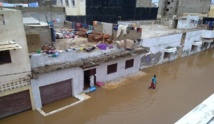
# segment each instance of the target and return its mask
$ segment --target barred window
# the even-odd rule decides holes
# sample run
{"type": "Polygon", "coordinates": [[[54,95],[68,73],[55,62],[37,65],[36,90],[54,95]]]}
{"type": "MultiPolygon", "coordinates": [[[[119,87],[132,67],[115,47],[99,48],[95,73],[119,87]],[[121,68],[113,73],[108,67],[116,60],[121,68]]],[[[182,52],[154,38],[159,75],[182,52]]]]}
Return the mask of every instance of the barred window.
{"type": "Polygon", "coordinates": [[[125,64],[125,69],[130,68],[134,66],[134,59],[130,59],[132,60],[127,60],[125,64]]]}
{"type": "Polygon", "coordinates": [[[10,52],[9,50],[5,51],[0,51],[0,64],[2,64],[11,63],[11,59],[10,52]]]}
{"type": "Polygon", "coordinates": [[[117,72],[117,64],[111,64],[113,65],[108,65],[107,68],[107,74],[109,74],[117,72]]]}

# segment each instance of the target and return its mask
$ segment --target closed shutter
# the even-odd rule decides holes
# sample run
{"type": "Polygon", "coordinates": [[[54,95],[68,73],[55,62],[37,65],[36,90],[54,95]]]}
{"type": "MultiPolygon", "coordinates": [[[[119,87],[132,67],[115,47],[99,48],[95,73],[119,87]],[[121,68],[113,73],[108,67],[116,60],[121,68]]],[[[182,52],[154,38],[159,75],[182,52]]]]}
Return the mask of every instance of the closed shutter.
{"type": "Polygon", "coordinates": [[[42,104],[43,105],[54,102],[55,101],[66,98],[72,96],[72,92],[71,79],[69,80],[67,80],[55,83],[50,85],[45,85],[47,86],[40,87],[40,92],[41,96],[42,104]]]}
{"type": "Polygon", "coordinates": [[[28,110],[32,108],[31,106],[31,102],[30,97],[29,90],[25,91],[24,91],[17,93],[1,97],[0,98],[0,118],[2,118],[15,114],[28,110]]]}

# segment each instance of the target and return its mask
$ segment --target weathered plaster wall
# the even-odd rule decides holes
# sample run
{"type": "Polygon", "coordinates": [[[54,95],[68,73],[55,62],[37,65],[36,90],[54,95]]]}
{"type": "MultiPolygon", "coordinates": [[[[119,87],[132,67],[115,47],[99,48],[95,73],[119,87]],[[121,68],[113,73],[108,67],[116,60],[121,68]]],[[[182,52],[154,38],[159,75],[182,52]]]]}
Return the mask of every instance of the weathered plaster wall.
{"type": "Polygon", "coordinates": [[[112,61],[105,63],[100,64],[97,68],[97,81],[101,81],[104,82],[119,78],[135,73],[139,70],[140,64],[140,55],[137,56],[129,57],[128,57],[118,60],[112,61]],[[113,64],[114,64],[117,63],[117,72],[111,74],[107,74],[107,66],[113,64]],[[134,67],[128,68],[129,69],[125,69],[125,64],[126,60],[131,60],[129,59],[134,59],[134,67]]]}
{"type": "Polygon", "coordinates": [[[51,35],[50,28],[47,26],[35,27],[25,26],[26,35],[27,34],[33,34],[31,33],[35,34],[39,34],[40,39],[41,43],[41,47],[42,46],[46,44],[51,44],[52,39],[51,41],[51,35]]]}
{"type": "Polygon", "coordinates": [[[35,107],[37,108],[41,108],[42,106],[40,92],[39,87],[55,83],[66,80],[71,79],[72,79],[72,83],[71,81],[72,87],[72,94],[73,96],[77,95],[83,91],[83,77],[84,77],[82,68],[78,67],[77,68],[67,69],[56,71],[55,72],[45,73],[38,76],[38,79],[32,79],[31,82],[33,95],[35,103],[35,107]]]}
{"type": "Polygon", "coordinates": [[[199,46],[195,51],[191,51],[193,42],[196,41],[202,41],[201,36],[203,34],[207,32],[206,30],[197,30],[199,31],[195,31],[187,32],[186,35],[185,41],[183,47],[184,45],[183,50],[183,52],[182,57],[196,53],[201,51],[200,47],[202,46],[199,46]]]}
{"type": "Polygon", "coordinates": [[[178,20],[177,28],[180,29],[190,29],[197,28],[198,22],[200,17],[198,16],[188,16],[186,19],[182,20],[183,19],[178,20]],[[194,22],[191,21],[194,20],[194,22]]]}
{"type": "Polygon", "coordinates": [[[171,61],[177,58],[177,52],[176,52],[169,57],[170,58],[165,59],[163,58],[164,54],[164,49],[169,46],[174,47],[179,47],[180,45],[182,34],[180,33],[181,34],[176,34],[164,36],[158,37],[153,38],[143,39],[142,46],[147,47],[151,48],[150,49],[151,54],[143,55],[141,59],[141,68],[146,68],[154,65],[163,63],[169,61],[171,61]]]}
{"type": "Polygon", "coordinates": [[[4,14],[5,25],[0,25],[0,42],[4,42],[9,40],[13,40],[22,47],[22,49],[16,50],[10,50],[10,52],[12,63],[11,63],[0,65],[0,75],[1,75],[0,79],[0,83],[2,83],[13,80],[21,78],[31,74],[31,70],[28,52],[28,50],[25,33],[22,17],[21,11],[19,11],[8,9],[4,9],[2,10],[4,11],[0,10],[0,14],[4,14]]]}

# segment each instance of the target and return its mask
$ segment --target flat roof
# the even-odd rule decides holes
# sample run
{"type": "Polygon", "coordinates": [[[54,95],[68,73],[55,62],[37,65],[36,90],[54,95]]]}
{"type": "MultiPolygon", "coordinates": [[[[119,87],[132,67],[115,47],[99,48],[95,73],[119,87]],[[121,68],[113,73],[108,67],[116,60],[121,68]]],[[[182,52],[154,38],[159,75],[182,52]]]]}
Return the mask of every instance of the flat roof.
{"type": "Polygon", "coordinates": [[[24,25],[31,26],[36,26],[34,27],[43,26],[48,26],[48,24],[44,22],[42,22],[32,17],[23,17],[23,21],[24,25]]]}
{"type": "Polygon", "coordinates": [[[192,31],[203,30],[204,28],[205,27],[200,27],[192,29],[172,29],[167,26],[166,26],[159,24],[152,24],[150,25],[143,25],[139,26],[142,28],[142,34],[141,39],[145,39],[159,37],[168,35],[177,34],[185,32],[192,31]]]}

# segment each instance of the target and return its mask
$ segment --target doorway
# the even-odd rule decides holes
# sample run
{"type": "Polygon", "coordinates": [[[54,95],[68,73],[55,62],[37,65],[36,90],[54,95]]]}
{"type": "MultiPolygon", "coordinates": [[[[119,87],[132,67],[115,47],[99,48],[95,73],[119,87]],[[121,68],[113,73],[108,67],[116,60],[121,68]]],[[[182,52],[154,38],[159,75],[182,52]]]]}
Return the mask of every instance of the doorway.
{"type": "Polygon", "coordinates": [[[84,72],[84,90],[90,88],[90,76],[93,75],[94,75],[94,83],[96,83],[96,68],[92,68],[94,69],[86,70],[84,72]]]}

